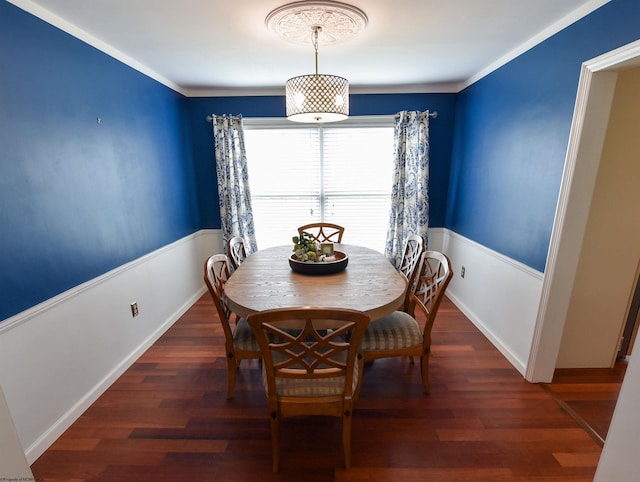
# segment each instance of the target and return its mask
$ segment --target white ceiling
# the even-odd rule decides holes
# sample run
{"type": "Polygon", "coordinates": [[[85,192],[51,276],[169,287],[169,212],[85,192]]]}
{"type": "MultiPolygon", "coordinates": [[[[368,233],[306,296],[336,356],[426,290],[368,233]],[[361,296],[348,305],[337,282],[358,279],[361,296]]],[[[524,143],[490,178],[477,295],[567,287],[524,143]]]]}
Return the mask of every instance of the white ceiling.
{"type": "MultiPolygon", "coordinates": [[[[13,3],[182,93],[189,96],[205,95],[283,94],[285,81],[291,77],[315,72],[313,47],[290,45],[266,29],[264,21],[269,11],[291,1],[271,0],[8,0],[13,3]]],[[[354,39],[339,45],[319,47],[319,71],[349,78],[351,92],[456,92],[610,0],[348,0],[367,14],[369,22],[364,32],[354,39]]]]}

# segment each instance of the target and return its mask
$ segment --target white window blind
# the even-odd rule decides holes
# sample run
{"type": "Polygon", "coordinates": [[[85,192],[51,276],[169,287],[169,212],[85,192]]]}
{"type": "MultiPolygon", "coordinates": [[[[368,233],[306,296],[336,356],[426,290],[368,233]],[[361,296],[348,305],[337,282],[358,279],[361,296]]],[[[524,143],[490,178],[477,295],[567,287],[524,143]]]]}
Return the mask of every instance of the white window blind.
{"type": "Polygon", "coordinates": [[[254,126],[245,118],[245,136],[251,193],[258,247],[263,248],[290,243],[300,225],[320,221],[336,223],[345,227],[343,242],[362,245],[383,252],[387,229],[392,181],[393,149],[393,118],[384,123],[331,126],[320,125],[281,127],[254,126]]]}

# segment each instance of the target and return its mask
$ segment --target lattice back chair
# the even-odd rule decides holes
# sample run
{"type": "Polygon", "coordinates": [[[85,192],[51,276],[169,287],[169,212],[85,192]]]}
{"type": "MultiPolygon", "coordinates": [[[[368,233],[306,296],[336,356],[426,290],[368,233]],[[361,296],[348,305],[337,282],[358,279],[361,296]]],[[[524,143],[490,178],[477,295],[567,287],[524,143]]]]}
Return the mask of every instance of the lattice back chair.
{"type": "Polygon", "coordinates": [[[408,282],[404,305],[402,311],[409,312],[411,293],[414,287],[416,278],[417,270],[421,255],[424,250],[424,240],[422,236],[415,234],[410,234],[406,241],[400,266],[398,267],[398,271],[404,275],[408,282]]]}
{"type": "Polygon", "coordinates": [[[413,364],[413,355],[421,358],[421,374],[425,393],[429,393],[429,378],[428,367],[431,344],[431,333],[438,309],[447,287],[453,275],[448,257],[442,253],[434,251],[424,251],[421,255],[416,283],[411,294],[409,312],[399,311],[370,323],[364,335],[360,345],[361,355],[360,369],[362,370],[364,362],[382,358],[401,356],[408,356],[413,364]],[[408,313],[414,313],[417,308],[425,318],[425,324],[421,327],[415,317],[408,313]]]}
{"type": "Polygon", "coordinates": [[[230,322],[232,312],[226,304],[224,292],[224,285],[229,277],[230,273],[227,256],[223,254],[216,254],[208,258],[204,265],[204,280],[211,295],[221,323],[225,337],[225,347],[228,370],[228,381],[227,400],[232,398],[236,375],[241,359],[261,359],[260,347],[253,333],[246,320],[238,317],[233,328],[230,322]]]}
{"type": "Polygon", "coordinates": [[[227,252],[232,270],[235,271],[246,258],[247,254],[245,245],[243,237],[236,236],[229,239],[227,243],[227,252]]]}
{"type": "Polygon", "coordinates": [[[360,379],[356,357],[360,340],[370,320],[366,313],[347,309],[305,307],[267,310],[250,315],[247,320],[256,334],[263,353],[263,380],[267,397],[272,439],[273,472],[277,472],[279,465],[279,424],[281,418],[305,415],[328,415],[342,418],[342,440],[345,467],[350,467],[351,422],[354,398],[360,379]]]}
{"type": "Polygon", "coordinates": [[[311,235],[318,242],[326,242],[341,243],[345,228],[339,225],[330,223],[312,223],[298,227],[298,235],[301,236],[303,232],[311,235]]]}

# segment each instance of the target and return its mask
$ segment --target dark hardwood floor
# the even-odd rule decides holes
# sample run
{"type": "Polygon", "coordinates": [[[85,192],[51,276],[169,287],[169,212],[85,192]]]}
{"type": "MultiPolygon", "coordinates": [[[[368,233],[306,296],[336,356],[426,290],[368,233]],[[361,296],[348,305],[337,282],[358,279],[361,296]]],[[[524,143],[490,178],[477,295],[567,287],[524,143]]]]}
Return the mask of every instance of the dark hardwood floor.
{"type": "Polygon", "coordinates": [[[618,361],[612,369],[601,368],[591,369],[555,369],[553,383],[544,385],[549,392],[568,413],[603,447],[605,441],[627,366],[627,361],[618,361]]]}
{"type": "MultiPolygon", "coordinates": [[[[560,372],[557,387],[529,384],[449,300],[444,300],[434,328],[431,364],[431,395],[423,395],[418,364],[410,365],[407,359],[379,360],[366,366],[361,394],[354,413],[352,432],[352,468],[343,469],[339,424],[334,418],[304,418],[283,420],[281,438],[281,471],[277,474],[271,473],[271,441],[258,361],[244,362],[239,371],[233,400],[226,401],[226,366],[223,337],[209,294],[202,297],[31,466],[36,480],[149,481],[338,481],[369,482],[406,481],[592,481],[602,447],[559,403],[558,392],[577,408],[600,392],[600,382],[610,383],[605,376],[580,380],[560,372]]],[[[612,410],[611,403],[587,411],[612,410]]]]}

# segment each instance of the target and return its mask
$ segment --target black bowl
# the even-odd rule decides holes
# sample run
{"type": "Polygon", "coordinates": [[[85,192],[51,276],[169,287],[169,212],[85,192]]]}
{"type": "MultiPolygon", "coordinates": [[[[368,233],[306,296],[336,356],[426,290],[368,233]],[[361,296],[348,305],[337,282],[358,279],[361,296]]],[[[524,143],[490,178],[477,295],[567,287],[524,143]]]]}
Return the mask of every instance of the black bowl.
{"type": "Polygon", "coordinates": [[[297,273],[312,275],[324,275],[337,273],[345,269],[348,263],[348,255],[339,251],[333,251],[336,258],[336,261],[322,262],[305,262],[297,260],[294,253],[289,258],[289,263],[292,270],[297,273]]]}

